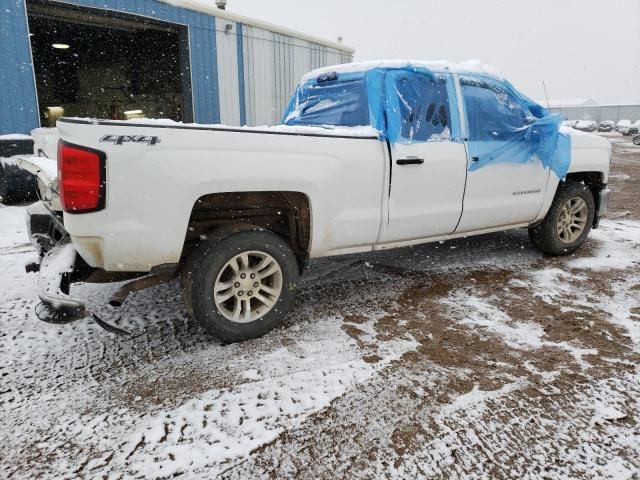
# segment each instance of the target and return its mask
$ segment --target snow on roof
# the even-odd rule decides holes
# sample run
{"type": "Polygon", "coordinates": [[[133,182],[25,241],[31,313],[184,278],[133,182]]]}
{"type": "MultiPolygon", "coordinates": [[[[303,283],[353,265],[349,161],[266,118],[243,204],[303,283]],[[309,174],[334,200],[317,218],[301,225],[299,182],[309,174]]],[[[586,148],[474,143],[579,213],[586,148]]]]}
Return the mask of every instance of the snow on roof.
{"type": "Polygon", "coordinates": [[[501,77],[493,67],[483,64],[477,60],[472,60],[460,63],[454,63],[442,60],[438,61],[404,60],[379,60],[377,61],[357,62],[331,66],[321,68],[310,72],[303,77],[303,81],[309,80],[325,73],[335,72],[339,74],[350,73],[363,72],[377,68],[385,68],[389,69],[400,68],[411,68],[409,67],[423,68],[437,72],[465,73],[464,72],[482,73],[498,77],[501,77]]]}
{"type": "Polygon", "coordinates": [[[220,18],[239,23],[294,37],[352,54],[355,53],[355,49],[340,43],[330,41],[317,37],[259,20],[229,12],[228,10],[222,10],[216,6],[214,0],[159,0],[165,3],[178,7],[196,11],[220,18]]]}

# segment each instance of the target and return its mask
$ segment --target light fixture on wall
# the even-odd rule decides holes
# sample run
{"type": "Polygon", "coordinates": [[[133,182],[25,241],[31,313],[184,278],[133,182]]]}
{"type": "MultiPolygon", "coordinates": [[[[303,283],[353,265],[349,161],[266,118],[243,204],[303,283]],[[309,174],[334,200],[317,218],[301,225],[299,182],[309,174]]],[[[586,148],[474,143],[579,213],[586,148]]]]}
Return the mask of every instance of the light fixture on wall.
{"type": "Polygon", "coordinates": [[[135,119],[146,118],[145,114],[144,114],[143,110],[137,109],[138,110],[134,110],[126,111],[124,113],[126,121],[127,120],[135,119]]]}
{"type": "Polygon", "coordinates": [[[55,49],[65,50],[70,48],[70,45],[63,43],[53,43],[51,46],[55,49]]]}
{"type": "Polygon", "coordinates": [[[59,106],[54,106],[52,107],[46,107],[44,114],[44,119],[45,117],[47,127],[55,127],[56,123],[59,118],[63,117],[65,112],[63,107],[59,106]]]}
{"type": "Polygon", "coordinates": [[[225,34],[229,34],[232,33],[233,29],[233,25],[231,24],[226,24],[225,27],[225,34]]]}

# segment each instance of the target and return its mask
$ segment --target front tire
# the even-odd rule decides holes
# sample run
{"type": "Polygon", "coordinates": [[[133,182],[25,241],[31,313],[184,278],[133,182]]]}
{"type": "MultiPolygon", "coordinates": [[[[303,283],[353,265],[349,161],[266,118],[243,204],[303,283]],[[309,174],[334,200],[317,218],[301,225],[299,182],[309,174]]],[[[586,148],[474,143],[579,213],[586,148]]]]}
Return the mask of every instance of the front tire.
{"type": "Polygon", "coordinates": [[[298,265],[295,255],[285,240],[271,232],[253,226],[240,226],[232,229],[226,228],[214,233],[189,256],[182,273],[183,297],[188,310],[204,329],[226,343],[231,343],[260,337],[279,325],[290,308],[293,300],[299,275],[298,265]]]}
{"type": "Polygon", "coordinates": [[[593,195],[590,189],[582,183],[568,182],[560,186],[555,199],[542,223],[529,229],[529,236],[534,246],[543,253],[556,256],[570,255],[577,251],[586,240],[594,223],[595,213],[595,203],[593,195]]]}

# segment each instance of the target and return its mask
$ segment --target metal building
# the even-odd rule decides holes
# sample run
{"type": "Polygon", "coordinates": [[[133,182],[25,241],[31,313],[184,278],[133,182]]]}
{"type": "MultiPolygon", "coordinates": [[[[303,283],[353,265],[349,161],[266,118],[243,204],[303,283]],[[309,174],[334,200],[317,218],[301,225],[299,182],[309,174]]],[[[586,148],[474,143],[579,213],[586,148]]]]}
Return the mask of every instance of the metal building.
{"type": "Polygon", "coordinates": [[[551,106],[550,110],[554,113],[559,113],[567,120],[593,120],[599,122],[610,120],[615,122],[625,119],[633,122],[640,119],[640,104],[618,104],[615,105],[579,106],[551,106]]]}
{"type": "Polygon", "coordinates": [[[221,10],[203,0],[3,0],[0,15],[0,134],[25,133],[40,126],[52,126],[61,115],[121,119],[147,117],[164,117],[187,122],[239,125],[270,125],[278,122],[298,80],[306,71],[324,66],[352,61],[354,51],[340,43],[329,42],[221,10]]]}

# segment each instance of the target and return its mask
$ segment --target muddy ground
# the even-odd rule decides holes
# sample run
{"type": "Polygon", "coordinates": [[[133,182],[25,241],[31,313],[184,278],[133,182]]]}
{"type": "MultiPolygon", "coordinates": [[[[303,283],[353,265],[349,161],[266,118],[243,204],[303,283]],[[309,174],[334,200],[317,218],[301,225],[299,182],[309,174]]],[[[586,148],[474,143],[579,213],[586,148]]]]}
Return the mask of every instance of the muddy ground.
{"type": "Polygon", "coordinates": [[[305,277],[294,308],[283,327],[261,339],[226,347],[207,337],[184,312],[177,282],[133,295],[120,311],[105,305],[116,286],[79,285],[75,290],[100,317],[132,332],[132,337],[113,337],[89,320],[66,326],[47,325],[34,319],[34,279],[20,270],[34,253],[26,243],[21,208],[0,208],[0,269],[3,273],[0,312],[0,476],[8,478],[384,478],[640,478],[640,203],[640,149],[621,137],[609,135],[614,148],[609,217],[578,254],[565,258],[546,258],[532,249],[524,230],[373,254],[315,261],[305,277]]]}

